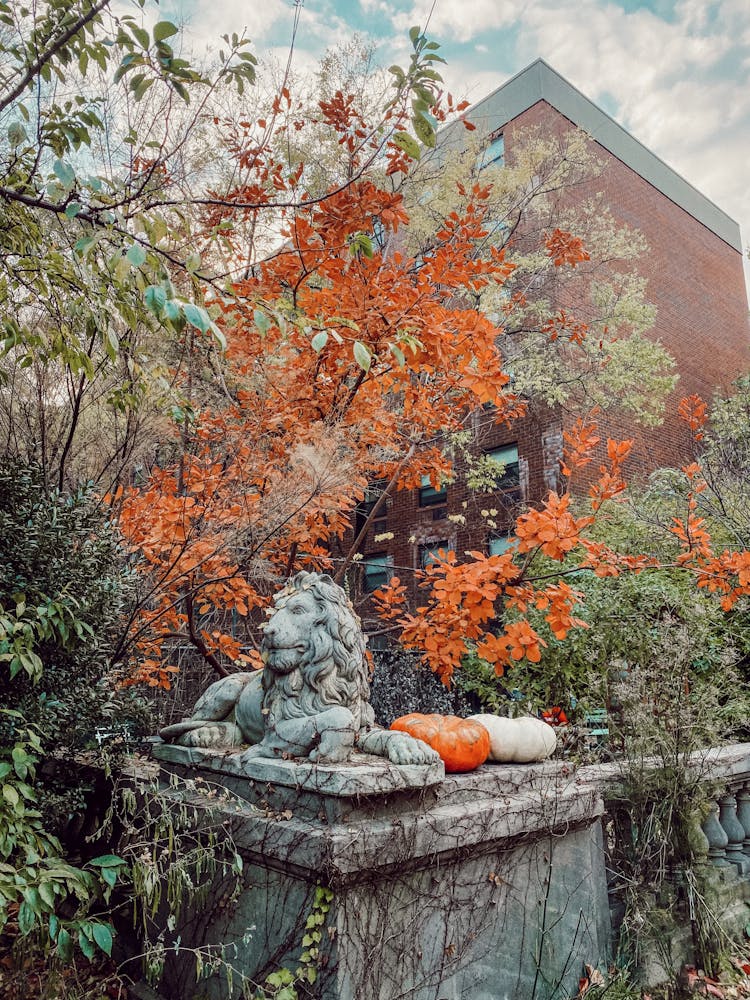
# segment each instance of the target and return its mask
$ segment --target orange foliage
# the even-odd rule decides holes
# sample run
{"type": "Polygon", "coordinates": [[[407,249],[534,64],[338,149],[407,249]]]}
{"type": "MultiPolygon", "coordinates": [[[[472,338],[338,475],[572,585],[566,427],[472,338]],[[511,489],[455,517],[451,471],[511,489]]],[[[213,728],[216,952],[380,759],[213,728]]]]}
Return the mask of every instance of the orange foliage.
{"type": "Polygon", "coordinates": [[[589,494],[592,499],[592,507],[596,512],[605,501],[609,500],[622,493],[626,488],[626,483],[623,477],[623,464],[632,450],[633,440],[619,442],[609,439],[607,443],[607,454],[609,463],[601,465],[599,470],[600,474],[599,479],[589,488],[589,494]]]}
{"type": "Polygon", "coordinates": [[[574,267],[581,262],[590,260],[590,256],[584,247],[582,240],[568,232],[556,228],[546,240],[547,251],[556,267],[567,265],[574,267]]]}
{"type": "Polygon", "coordinates": [[[552,491],[541,510],[533,510],[518,517],[516,524],[516,534],[519,540],[518,551],[527,552],[539,548],[543,554],[553,559],[561,560],[579,544],[581,531],[593,522],[593,517],[574,518],[569,509],[570,495],[559,496],[552,491]]]}
{"type": "Polygon", "coordinates": [[[708,417],[707,405],[699,396],[693,394],[682,399],[679,404],[678,413],[681,419],[687,423],[696,441],[703,440],[703,435],[702,429],[706,422],[708,417]]]}
{"type": "MultiPolygon", "coordinates": [[[[596,424],[592,422],[586,423],[583,418],[578,417],[570,431],[564,431],[563,435],[565,446],[561,470],[564,476],[570,478],[576,468],[580,468],[592,462],[592,452],[601,439],[596,435],[596,424]]],[[[589,419],[595,415],[597,411],[595,410],[589,415],[589,419]]]]}

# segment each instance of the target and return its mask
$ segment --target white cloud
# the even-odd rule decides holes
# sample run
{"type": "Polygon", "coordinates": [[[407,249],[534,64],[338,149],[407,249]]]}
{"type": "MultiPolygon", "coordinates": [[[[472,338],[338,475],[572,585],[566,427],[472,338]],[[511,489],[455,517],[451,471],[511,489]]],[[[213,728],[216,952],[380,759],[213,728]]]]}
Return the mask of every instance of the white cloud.
{"type": "Polygon", "coordinates": [[[375,13],[379,13],[384,15],[390,20],[394,17],[396,12],[394,6],[384,0],[359,0],[359,8],[366,14],[371,15],[375,13]]]}
{"type": "Polygon", "coordinates": [[[741,224],[745,242],[750,236],[750,193],[744,181],[750,159],[750,93],[746,79],[738,79],[737,65],[750,70],[750,4],[745,0],[678,0],[672,20],[665,20],[644,9],[628,13],[615,3],[598,0],[545,0],[530,5],[521,13],[522,65],[540,55],[596,103],[605,103],[617,121],[741,224]]]}
{"type": "MultiPolygon", "coordinates": [[[[245,0],[221,0],[221,2],[197,2],[190,13],[185,9],[186,43],[198,53],[208,48],[215,49],[220,45],[220,39],[223,34],[235,32],[239,34],[244,28],[248,37],[256,42],[286,22],[291,33],[293,11],[285,0],[265,0],[261,3],[249,3],[245,0]]],[[[169,8],[165,5],[165,15],[169,8]]]]}
{"type": "MultiPolygon", "coordinates": [[[[438,0],[429,20],[429,32],[431,37],[438,38],[442,36],[457,42],[467,42],[477,37],[482,37],[487,33],[510,25],[518,18],[518,4],[513,0],[438,0]]],[[[413,25],[417,24],[424,28],[432,5],[426,2],[414,3],[410,11],[395,14],[391,20],[398,30],[406,30],[413,25]]]]}

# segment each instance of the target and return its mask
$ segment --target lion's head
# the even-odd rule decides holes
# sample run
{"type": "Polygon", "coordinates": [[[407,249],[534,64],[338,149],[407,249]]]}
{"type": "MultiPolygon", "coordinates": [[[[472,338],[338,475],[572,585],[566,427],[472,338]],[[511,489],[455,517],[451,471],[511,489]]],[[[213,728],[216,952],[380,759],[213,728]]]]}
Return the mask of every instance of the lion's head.
{"type": "Polygon", "coordinates": [[[300,571],[274,598],[275,610],[265,626],[261,650],[265,664],[263,679],[266,726],[271,727],[282,720],[313,715],[333,706],[344,706],[353,713],[358,728],[372,724],[374,717],[368,700],[369,688],[365,655],[365,641],[359,621],[344,591],[328,576],[300,571]]]}

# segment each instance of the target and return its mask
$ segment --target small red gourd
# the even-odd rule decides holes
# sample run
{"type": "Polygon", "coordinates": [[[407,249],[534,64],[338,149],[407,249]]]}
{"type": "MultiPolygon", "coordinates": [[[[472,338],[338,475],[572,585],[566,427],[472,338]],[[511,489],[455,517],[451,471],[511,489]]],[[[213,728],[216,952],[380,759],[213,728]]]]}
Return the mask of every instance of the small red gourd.
{"type": "Polygon", "coordinates": [[[446,772],[465,772],[474,770],[487,760],[490,750],[490,738],[487,729],[479,723],[454,716],[446,716],[435,714],[410,713],[395,720],[391,725],[391,730],[401,731],[423,741],[437,751],[444,763],[446,772]]]}

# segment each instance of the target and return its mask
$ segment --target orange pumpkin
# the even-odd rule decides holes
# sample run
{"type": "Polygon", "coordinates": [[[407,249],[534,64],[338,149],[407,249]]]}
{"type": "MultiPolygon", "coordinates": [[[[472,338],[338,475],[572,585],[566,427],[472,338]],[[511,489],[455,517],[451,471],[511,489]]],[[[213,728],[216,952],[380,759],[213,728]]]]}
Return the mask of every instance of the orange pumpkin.
{"type": "Polygon", "coordinates": [[[465,772],[474,770],[487,760],[490,750],[490,738],[487,729],[479,723],[458,717],[432,714],[411,713],[395,720],[391,725],[390,729],[404,732],[423,741],[437,751],[444,763],[446,772],[465,772]]]}

